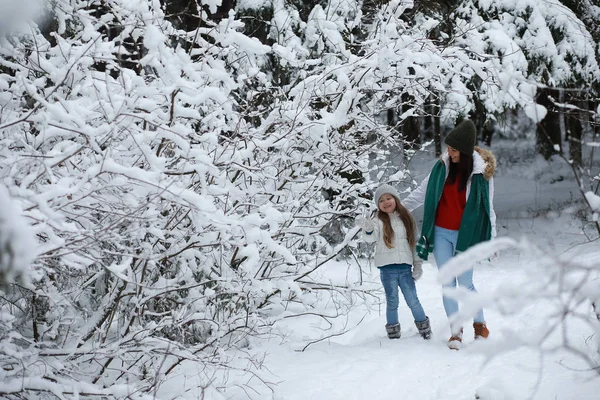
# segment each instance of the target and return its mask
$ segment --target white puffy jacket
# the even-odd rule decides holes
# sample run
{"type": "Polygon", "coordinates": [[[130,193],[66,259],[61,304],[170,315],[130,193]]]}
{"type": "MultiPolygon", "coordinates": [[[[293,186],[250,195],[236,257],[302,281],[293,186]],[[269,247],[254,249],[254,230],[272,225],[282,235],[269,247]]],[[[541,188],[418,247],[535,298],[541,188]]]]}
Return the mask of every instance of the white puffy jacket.
{"type": "Polygon", "coordinates": [[[405,263],[416,267],[422,265],[422,261],[417,255],[415,251],[411,250],[407,239],[405,227],[397,212],[392,213],[394,214],[390,214],[390,220],[394,233],[394,247],[388,248],[385,244],[383,238],[383,222],[376,217],[372,221],[374,224],[374,231],[369,235],[363,228],[362,233],[362,237],[365,242],[376,242],[374,261],[376,267],[380,267],[392,264],[400,264],[405,263]]]}

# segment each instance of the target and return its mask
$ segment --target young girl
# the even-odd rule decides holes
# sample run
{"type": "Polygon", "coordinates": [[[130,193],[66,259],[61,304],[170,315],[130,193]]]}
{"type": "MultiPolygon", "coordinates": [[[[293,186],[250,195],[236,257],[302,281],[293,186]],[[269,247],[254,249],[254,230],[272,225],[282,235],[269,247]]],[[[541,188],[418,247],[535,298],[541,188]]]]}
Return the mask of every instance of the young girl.
{"type": "Polygon", "coordinates": [[[401,338],[401,328],[398,318],[398,306],[399,302],[398,287],[400,287],[405,300],[411,311],[417,328],[422,337],[427,340],[431,338],[431,331],[429,318],[425,314],[417,295],[415,281],[422,277],[422,262],[415,252],[415,223],[413,217],[400,202],[398,192],[392,186],[385,184],[376,190],[374,199],[378,209],[377,218],[373,220],[364,218],[358,222],[362,229],[363,241],[376,243],[374,261],[379,270],[386,297],[386,329],[389,339],[401,338]]]}

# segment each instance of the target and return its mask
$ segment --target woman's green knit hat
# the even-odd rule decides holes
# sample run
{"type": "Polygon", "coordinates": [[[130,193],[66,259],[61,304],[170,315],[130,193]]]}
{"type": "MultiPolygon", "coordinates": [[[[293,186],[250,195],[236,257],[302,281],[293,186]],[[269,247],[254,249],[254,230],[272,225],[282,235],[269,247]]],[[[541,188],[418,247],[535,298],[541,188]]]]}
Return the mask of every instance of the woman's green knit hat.
{"type": "Polygon", "coordinates": [[[464,120],[451,131],[446,137],[445,142],[447,145],[456,149],[462,153],[470,155],[473,153],[476,140],[476,129],[474,123],[470,120],[464,120]]]}

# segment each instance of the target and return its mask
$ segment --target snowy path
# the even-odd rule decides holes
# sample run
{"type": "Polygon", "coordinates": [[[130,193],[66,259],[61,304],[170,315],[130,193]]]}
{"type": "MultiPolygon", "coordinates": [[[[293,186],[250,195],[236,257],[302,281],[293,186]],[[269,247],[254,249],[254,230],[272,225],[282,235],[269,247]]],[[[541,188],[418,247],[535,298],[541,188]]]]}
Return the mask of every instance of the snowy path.
{"type": "MultiPolygon", "coordinates": [[[[583,368],[580,362],[564,352],[554,353],[541,358],[539,352],[523,348],[500,356],[490,361],[486,359],[483,350],[493,348],[503,335],[503,328],[509,326],[525,333],[528,329],[527,318],[531,328],[545,324],[540,310],[531,309],[514,318],[503,317],[492,309],[486,310],[486,317],[492,334],[486,343],[473,342],[472,327],[465,325],[465,347],[459,351],[451,351],[446,346],[449,330],[442,306],[440,290],[433,266],[426,265],[424,278],[417,285],[423,306],[431,319],[434,336],[428,343],[418,336],[408,308],[402,303],[399,310],[403,333],[402,339],[392,341],[386,338],[383,327],[385,320],[384,315],[371,315],[345,337],[312,345],[305,352],[297,352],[292,345],[262,347],[269,353],[269,369],[275,373],[274,381],[280,381],[277,387],[278,400],[313,400],[420,399],[474,400],[476,392],[482,400],[551,399],[599,399],[598,391],[600,384],[597,375],[569,370],[561,362],[583,368]]],[[[478,268],[476,275],[476,284],[480,292],[492,292],[500,284],[517,278],[518,269],[527,265],[520,263],[517,269],[510,265],[516,257],[507,254],[502,256],[503,264],[478,268]]],[[[591,332],[581,329],[582,340],[591,332]]]]}
{"type": "MultiPolygon", "coordinates": [[[[549,310],[547,303],[532,304],[514,315],[502,315],[493,306],[485,310],[492,336],[484,343],[474,342],[471,325],[465,324],[465,347],[459,351],[451,351],[445,346],[450,332],[441,302],[441,288],[437,281],[436,267],[426,262],[424,277],[417,283],[420,300],[431,320],[434,337],[427,343],[418,336],[408,309],[402,301],[399,309],[403,338],[392,341],[387,339],[383,327],[385,323],[384,306],[368,314],[362,323],[345,335],[312,345],[303,352],[295,351],[300,347],[294,339],[284,344],[263,344],[257,350],[269,352],[269,370],[274,373],[272,380],[277,382],[275,399],[280,400],[366,400],[370,399],[435,400],[474,400],[476,393],[483,400],[553,399],[558,400],[600,400],[600,379],[596,373],[576,371],[587,367],[580,359],[564,351],[543,353],[531,348],[520,347],[490,360],[485,357],[486,352],[497,353],[495,346],[505,340],[507,327],[525,337],[544,328],[549,310]]],[[[523,236],[557,255],[574,254],[581,262],[591,262],[600,259],[600,246],[596,243],[580,244],[585,240],[576,221],[567,216],[554,219],[544,216],[539,218],[499,219],[500,233],[517,239],[523,236]]],[[[494,293],[503,285],[515,286],[527,279],[527,270],[536,260],[515,251],[507,251],[493,264],[486,263],[476,268],[475,283],[480,293],[494,293]]],[[[594,332],[589,325],[575,323],[568,327],[583,350],[592,353],[598,342],[589,339],[594,332]]],[[[329,274],[347,277],[347,265],[331,264],[329,274]]],[[[297,339],[310,330],[310,326],[294,325],[289,328],[297,333],[297,339]]],[[[377,271],[371,267],[368,279],[378,285],[377,271]]],[[[588,303],[580,312],[592,313],[588,303]]]]}
{"type": "MultiPolygon", "coordinates": [[[[275,400],[473,400],[478,395],[481,400],[600,400],[600,377],[577,357],[563,350],[541,352],[535,347],[522,347],[504,352],[491,359],[486,358],[486,354],[498,354],[498,346],[502,348],[511,340],[511,331],[523,339],[544,330],[548,323],[548,314],[554,312],[552,298],[526,305],[514,313],[501,313],[493,304],[484,310],[492,336],[484,343],[474,342],[471,324],[465,324],[464,348],[453,352],[445,346],[450,332],[441,299],[441,288],[437,281],[437,268],[426,262],[423,277],[417,284],[420,299],[432,323],[433,337],[428,343],[418,336],[407,306],[401,301],[399,312],[403,335],[402,339],[391,341],[384,334],[384,304],[372,308],[361,323],[344,335],[311,345],[303,352],[296,351],[306,344],[304,334],[313,338],[321,333],[305,321],[289,321],[285,327],[291,335],[285,343],[278,342],[256,343],[255,351],[268,353],[269,380],[275,383],[275,400]]],[[[562,166],[550,168],[545,161],[539,159],[523,165],[506,168],[496,179],[496,193],[495,204],[499,237],[508,236],[519,241],[524,238],[540,247],[548,254],[591,264],[600,260],[600,243],[588,243],[580,222],[568,215],[567,203],[580,195],[573,180],[561,178],[569,173],[562,166]],[[544,184],[531,183],[543,174],[544,184]],[[548,181],[557,182],[548,187],[548,181]]],[[[515,250],[503,252],[497,261],[478,266],[475,272],[475,284],[480,293],[492,295],[504,287],[518,292],[523,284],[531,283],[528,273],[538,261],[535,257],[515,250]]],[[[593,337],[594,327],[577,320],[568,324],[569,333],[577,347],[588,354],[596,354],[600,339],[593,337]]],[[[352,265],[332,263],[324,273],[332,280],[352,281],[352,265]]],[[[380,287],[377,269],[362,265],[374,287],[380,287]]],[[[578,309],[585,318],[592,313],[588,302],[578,309]]],[[[551,336],[544,349],[560,344],[559,337],[551,336]]],[[[357,309],[351,321],[357,322],[368,311],[357,309]]],[[[432,162],[426,159],[421,165],[428,165],[432,162]]],[[[381,291],[380,302],[385,301],[381,291]]],[[[418,211],[414,218],[420,219],[418,211]]]]}

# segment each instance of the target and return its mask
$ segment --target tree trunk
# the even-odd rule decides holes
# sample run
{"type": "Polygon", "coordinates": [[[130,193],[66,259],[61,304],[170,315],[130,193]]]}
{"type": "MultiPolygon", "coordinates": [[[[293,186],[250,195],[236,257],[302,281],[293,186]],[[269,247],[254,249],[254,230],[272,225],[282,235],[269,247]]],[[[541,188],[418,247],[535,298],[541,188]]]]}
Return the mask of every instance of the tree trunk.
{"type": "Polygon", "coordinates": [[[424,111],[425,111],[423,120],[424,122],[422,134],[425,141],[429,141],[434,139],[435,133],[435,119],[438,112],[436,106],[435,100],[433,97],[429,97],[428,101],[424,104],[424,111]]]}
{"type": "Polygon", "coordinates": [[[397,123],[395,109],[391,108],[387,110],[387,124],[391,129],[395,129],[396,127],[396,121],[397,123]]]}
{"type": "Polygon", "coordinates": [[[536,99],[537,103],[543,106],[547,109],[547,113],[544,119],[537,124],[536,135],[536,149],[538,153],[542,155],[545,159],[549,159],[553,154],[562,154],[560,122],[560,115],[554,104],[553,98],[557,96],[557,91],[552,89],[544,89],[539,91],[536,99]]]}
{"type": "MultiPolygon", "coordinates": [[[[595,143],[600,136],[600,115],[595,113],[590,115],[590,123],[592,130],[592,139],[595,143]]],[[[600,102],[598,101],[588,100],[588,109],[595,111],[600,107],[600,102]]],[[[595,151],[595,147],[592,147],[590,156],[588,157],[590,161],[590,168],[592,168],[595,151]]],[[[600,183],[599,181],[596,187],[595,193],[598,194],[598,189],[600,189],[600,183]]]]}
{"type": "Polygon", "coordinates": [[[475,125],[476,129],[476,145],[478,142],[478,138],[483,136],[483,132],[487,117],[485,108],[483,104],[477,95],[477,91],[480,89],[481,85],[480,79],[474,79],[474,82],[472,82],[472,86],[469,85],[474,95],[473,99],[475,107],[469,114],[470,119],[472,120],[475,125]]]}
{"type": "Polygon", "coordinates": [[[406,149],[413,149],[421,144],[420,135],[420,130],[418,117],[412,116],[407,118],[402,126],[402,130],[406,149]]]}
{"type": "Polygon", "coordinates": [[[495,123],[491,120],[489,120],[483,125],[482,132],[482,140],[485,144],[487,147],[491,147],[494,130],[495,123]]]}
{"type": "Polygon", "coordinates": [[[205,6],[203,7],[205,11],[209,14],[209,18],[214,21],[218,22],[224,19],[228,18],[229,11],[235,10],[236,4],[236,0],[222,0],[221,5],[217,7],[216,13],[210,15],[209,7],[205,6]]]}
{"type": "Polygon", "coordinates": [[[433,136],[434,141],[435,151],[436,157],[438,157],[442,154],[441,141],[441,121],[439,115],[440,106],[439,105],[439,98],[436,97],[434,103],[436,110],[434,118],[434,138],[433,136]]]}
{"type": "Polygon", "coordinates": [[[578,167],[582,166],[582,134],[583,130],[581,121],[578,113],[566,113],[566,126],[568,133],[569,151],[570,157],[575,166],[578,167]]]}
{"type": "MultiPolygon", "coordinates": [[[[402,131],[404,142],[404,149],[412,149],[416,148],[416,146],[421,144],[420,136],[420,132],[419,121],[417,116],[411,116],[402,122],[402,131]]],[[[412,98],[404,92],[402,95],[402,108],[401,110],[402,114],[410,110],[414,103],[412,98]]]]}

